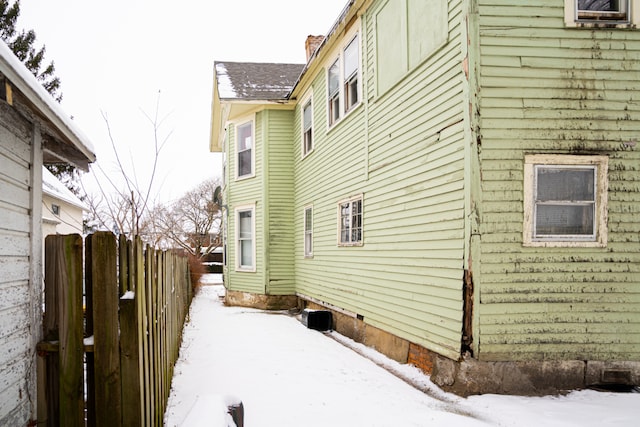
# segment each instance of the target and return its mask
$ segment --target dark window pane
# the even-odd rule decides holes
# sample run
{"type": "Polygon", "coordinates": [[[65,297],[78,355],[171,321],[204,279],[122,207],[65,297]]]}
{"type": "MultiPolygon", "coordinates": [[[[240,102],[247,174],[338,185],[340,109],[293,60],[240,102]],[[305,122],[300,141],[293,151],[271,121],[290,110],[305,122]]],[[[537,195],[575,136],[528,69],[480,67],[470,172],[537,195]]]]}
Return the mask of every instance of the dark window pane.
{"type": "Polygon", "coordinates": [[[238,153],[238,175],[241,176],[249,175],[252,173],[251,156],[251,150],[246,150],[238,153]]]}
{"type": "Polygon", "coordinates": [[[312,150],[313,149],[312,136],[312,130],[310,129],[304,133],[304,154],[306,154],[312,150]]]}
{"type": "Polygon", "coordinates": [[[538,205],[536,213],[536,236],[553,235],[594,235],[594,205],[538,205]]]}
{"type": "Polygon", "coordinates": [[[330,123],[332,124],[339,119],[340,115],[339,106],[339,94],[336,93],[333,98],[330,99],[329,103],[329,107],[330,113],[329,111],[330,123]]]}
{"type": "Polygon", "coordinates": [[[305,212],[305,231],[307,231],[311,230],[312,222],[312,210],[310,209],[306,209],[305,212]]]}
{"type": "Polygon", "coordinates": [[[538,168],[537,173],[537,188],[536,201],[594,201],[595,196],[594,191],[595,169],[569,169],[547,168],[538,168]]]}
{"type": "Polygon", "coordinates": [[[362,210],[362,201],[360,200],[353,202],[353,213],[354,215],[359,214],[361,214],[362,210]]]}
{"type": "Polygon", "coordinates": [[[348,112],[352,107],[358,103],[358,85],[357,76],[354,76],[353,78],[345,83],[345,111],[348,112]]]}

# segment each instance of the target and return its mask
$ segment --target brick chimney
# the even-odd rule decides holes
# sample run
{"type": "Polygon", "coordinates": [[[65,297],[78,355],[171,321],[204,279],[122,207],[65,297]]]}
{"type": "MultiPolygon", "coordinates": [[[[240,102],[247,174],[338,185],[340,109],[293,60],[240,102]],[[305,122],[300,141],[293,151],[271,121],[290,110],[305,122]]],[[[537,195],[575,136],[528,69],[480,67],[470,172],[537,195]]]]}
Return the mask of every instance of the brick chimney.
{"type": "Polygon", "coordinates": [[[308,35],[305,43],[306,55],[307,61],[308,61],[323,41],[324,40],[324,36],[318,36],[308,35]]]}

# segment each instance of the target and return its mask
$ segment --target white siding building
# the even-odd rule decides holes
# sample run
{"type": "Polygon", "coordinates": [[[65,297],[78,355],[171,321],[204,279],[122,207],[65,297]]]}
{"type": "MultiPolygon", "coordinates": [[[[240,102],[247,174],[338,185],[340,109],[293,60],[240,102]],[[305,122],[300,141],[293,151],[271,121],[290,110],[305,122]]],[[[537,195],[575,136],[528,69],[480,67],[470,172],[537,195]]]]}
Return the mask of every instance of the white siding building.
{"type": "Polygon", "coordinates": [[[95,157],[92,146],[53,99],[4,43],[0,42],[0,379],[0,425],[25,426],[36,419],[37,408],[36,361],[36,344],[41,339],[43,268],[42,249],[43,163],[69,163],[86,170],[95,157]]]}

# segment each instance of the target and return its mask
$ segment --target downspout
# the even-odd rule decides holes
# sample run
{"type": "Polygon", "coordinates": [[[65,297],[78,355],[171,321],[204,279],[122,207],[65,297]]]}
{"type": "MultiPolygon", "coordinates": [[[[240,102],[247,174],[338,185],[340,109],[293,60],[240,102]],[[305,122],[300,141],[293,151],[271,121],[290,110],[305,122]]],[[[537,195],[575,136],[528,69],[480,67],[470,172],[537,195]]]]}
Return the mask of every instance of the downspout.
{"type": "Polygon", "coordinates": [[[270,241],[269,236],[270,232],[269,219],[270,200],[269,187],[269,159],[268,126],[270,122],[269,111],[270,110],[266,109],[256,115],[256,125],[260,115],[261,117],[262,157],[262,172],[261,176],[262,180],[262,239],[263,243],[262,250],[262,257],[263,265],[262,269],[263,275],[264,294],[269,296],[270,290],[270,268],[269,251],[270,241]]]}

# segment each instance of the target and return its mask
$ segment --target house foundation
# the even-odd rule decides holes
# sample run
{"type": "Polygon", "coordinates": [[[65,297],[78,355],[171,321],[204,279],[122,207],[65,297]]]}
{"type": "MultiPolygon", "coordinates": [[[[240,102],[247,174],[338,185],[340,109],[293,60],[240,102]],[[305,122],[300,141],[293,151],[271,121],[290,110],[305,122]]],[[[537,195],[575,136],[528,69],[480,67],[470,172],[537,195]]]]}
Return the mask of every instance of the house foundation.
{"type": "Polygon", "coordinates": [[[449,359],[425,348],[367,324],[361,316],[334,310],[323,304],[307,300],[301,297],[301,305],[313,309],[328,309],[332,311],[335,331],[341,334],[375,349],[393,360],[414,365],[430,376],[432,381],[442,389],[463,396],[491,393],[535,396],[561,393],[569,390],[582,389],[595,386],[640,386],[640,362],[616,362],[571,360],[563,361],[529,361],[525,362],[503,361],[480,361],[465,353],[459,360],[449,359]]]}
{"type": "Polygon", "coordinates": [[[226,290],[225,295],[225,305],[230,306],[236,306],[249,307],[266,310],[286,310],[298,307],[298,298],[294,295],[266,295],[235,291],[226,290]]]}
{"type": "Polygon", "coordinates": [[[438,354],[423,347],[366,323],[363,316],[340,309],[300,295],[272,296],[233,291],[226,291],[225,305],[242,306],[268,310],[281,310],[294,308],[331,311],[333,322],[332,328],[340,334],[374,349],[399,363],[407,363],[415,366],[430,376],[432,381],[442,389],[460,396],[467,396],[487,393],[534,396],[563,393],[567,391],[592,387],[633,386],[640,386],[640,362],[590,361],[575,360],[555,361],[479,361],[466,352],[459,360],[453,360],[438,354]]]}

